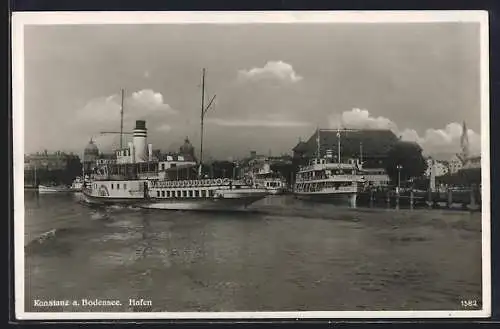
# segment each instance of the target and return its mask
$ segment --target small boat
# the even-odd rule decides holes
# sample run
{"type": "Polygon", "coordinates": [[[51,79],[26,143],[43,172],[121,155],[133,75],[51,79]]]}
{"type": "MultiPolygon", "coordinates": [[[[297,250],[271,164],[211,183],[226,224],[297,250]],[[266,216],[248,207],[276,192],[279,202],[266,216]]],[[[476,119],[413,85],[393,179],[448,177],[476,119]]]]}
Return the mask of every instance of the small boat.
{"type": "Polygon", "coordinates": [[[71,187],[64,185],[57,185],[51,186],[43,185],[39,185],[38,188],[38,192],[41,193],[57,193],[70,192],[72,191],[71,187]]]}
{"type": "Polygon", "coordinates": [[[82,178],[78,177],[73,181],[73,182],[70,188],[71,190],[72,191],[77,192],[81,192],[83,189],[84,184],[84,180],[82,178]]]}
{"type": "Polygon", "coordinates": [[[267,189],[269,193],[273,195],[282,194],[286,191],[287,187],[286,182],[282,179],[278,177],[266,177],[262,178],[258,177],[255,180],[257,186],[260,187],[267,189]]]}

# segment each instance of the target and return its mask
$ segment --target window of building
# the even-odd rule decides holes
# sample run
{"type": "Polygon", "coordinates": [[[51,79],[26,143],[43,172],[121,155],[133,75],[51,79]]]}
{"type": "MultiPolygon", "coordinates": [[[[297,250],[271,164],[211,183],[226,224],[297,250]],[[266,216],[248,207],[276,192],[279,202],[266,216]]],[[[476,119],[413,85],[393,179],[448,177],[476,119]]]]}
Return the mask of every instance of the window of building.
{"type": "Polygon", "coordinates": [[[182,196],[185,197],[187,197],[187,191],[185,190],[182,191],[182,196]]]}
{"type": "Polygon", "coordinates": [[[201,192],[201,197],[206,197],[206,192],[207,191],[203,190],[201,192]]]}
{"type": "Polygon", "coordinates": [[[160,195],[160,191],[157,191],[157,196],[159,199],[160,195]]]}
{"type": "Polygon", "coordinates": [[[163,162],[161,165],[161,169],[164,170],[165,170],[165,165],[163,162]]]}
{"type": "Polygon", "coordinates": [[[178,190],[176,194],[178,198],[179,197],[181,196],[181,191],[178,190]]]}
{"type": "Polygon", "coordinates": [[[123,187],[126,191],[127,187],[127,184],[124,184],[124,187],[123,187]]]}
{"type": "Polygon", "coordinates": [[[167,191],[167,196],[169,199],[171,195],[171,191],[167,191]]]}
{"type": "Polygon", "coordinates": [[[199,197],[200,195],[200,191],[199,190],[195,190],[195,197],[199,197]]]}
{"type": "Polygon", "coordinates": [[[191,190],[189,190],[189,197],[193,197],[193,191],[191,190]]]}
{"type": "Polygon", "coordinates": [[[111,184],[111,189],[114,189],[114,184],[111,184]]]}
{"type": "Polygon", "coordinates": [[[165,192],[166,191],[162,190],[162,197],[165,197],[165,192]]]}
{"type": "Polygon", "coordinates": [[[120,184],[117,184],[117,189],[120,189],[120,184]]]}

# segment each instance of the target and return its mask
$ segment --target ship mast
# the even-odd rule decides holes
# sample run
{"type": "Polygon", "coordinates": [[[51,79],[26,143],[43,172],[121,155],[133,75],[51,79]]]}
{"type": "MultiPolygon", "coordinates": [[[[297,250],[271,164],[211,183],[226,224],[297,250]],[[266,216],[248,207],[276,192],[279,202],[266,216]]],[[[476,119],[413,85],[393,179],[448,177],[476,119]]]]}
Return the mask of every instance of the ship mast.
{"type": "Polygon", "coordinates": [[[317,147],[317,159],[320,159],[320,130],[318,126],[317,131],[317,135],[316,139],[317,147]]]}
{"type": "Polygon", "coordinates": [[[363,161],[363,144],[361,140],[360,145],[360,162],[362,165],[363,161]]]}
{"type": "Polygon", "coordinates": [[[204,125],[204,118],[206,113],[210,108],[212,104],[215,99],[216,95],[213,96],[206,107],[205,106],[205,80],[206,70],[207,69],[203,68],[202,73],[202,80],[201,107],[201,111],[200,115],[201,119],[200,124],[201,131],[200,138],[200,152],[199,171],[198,175],[200,176],[202,175],[203,157],[203,147],[204,125]]]}
{"type": "Polygon", "coordinates": [[[338,126],[337,131],[338,147],[337,145],[338,149],[338,163],[340,166],[341,162],[341,149],[340,132],[340,126],[338,126]]]}
{"type": "Polygon", "coordinates": [[[123,125],[124,107],[124,89],[121,89],[121,115],[120,132],[120,149],[124,148],[123,147],[123,125]]]}

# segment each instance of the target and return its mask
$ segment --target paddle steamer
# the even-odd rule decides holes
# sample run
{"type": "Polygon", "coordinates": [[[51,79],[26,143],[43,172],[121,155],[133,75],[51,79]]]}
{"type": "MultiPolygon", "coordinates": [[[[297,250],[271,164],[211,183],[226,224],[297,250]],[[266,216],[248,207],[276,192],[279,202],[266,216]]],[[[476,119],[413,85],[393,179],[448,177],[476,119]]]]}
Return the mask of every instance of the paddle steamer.
{"type": "Polygon", "coordinates": [[[328,202],[339,201],[348,201],[351,206],[356,206],[357,196],[366,183],[363,173],[361,162],[357,159],[350,158],[343,162],[341,161],[340,146],[340,130],[337,131],[338,143],[338,154],[337,159],[334,159],[332,150],[326,150],[326,157],[320,157],[319,136],[319,128],[317,140],[318,146],[317,157],[310,160],[308,165],[299,167],[296,177],[293,192],[297,198],[315,201],[324,201],[328,202]]]}
{"type": "MultiPolygon", "coordinates": [[[[228,210],[244,208],[258,200],[262,199],[268,195],[268,191],[264,188],[260,188],[251,180],[224,179],[220,178],[210,179],[202,174],[202,140],[200,150],[200,162],[178,156],[175,160],[160,161],[152,155],[152,144],[147,144],[147,136],[146,121],[138,120],[133,131],[133,141],[128,143],[126,148],[121,147],[115,151],[116,163],[107,163],[92,170],[90,183],[83,188],[83,194],[86,201],[90,203],[105,204],[131,204],[146,208],[177,210],[213,209],[228,210]]],[[[201,125],[202,129],[201,136],[203,136],[203,118],[211,103],[206,107],[202,103],[201,125]]],[[[203,89],[204,87],[204,77],[205,71],[203,71],[203,89]]],[[[123,106],[121,112],[123,121],[123,106]]],[[[120,130],[120,139],[123,133],[120,130]]]]}

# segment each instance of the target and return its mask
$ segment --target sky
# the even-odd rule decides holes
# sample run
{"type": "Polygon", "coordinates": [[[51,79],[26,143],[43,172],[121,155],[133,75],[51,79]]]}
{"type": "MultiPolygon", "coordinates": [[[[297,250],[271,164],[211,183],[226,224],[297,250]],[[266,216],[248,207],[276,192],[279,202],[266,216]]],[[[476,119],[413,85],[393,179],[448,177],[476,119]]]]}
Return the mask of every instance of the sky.
{"type": "Polygon", "coordinates": [[[132,131],[135,120],[146,120],[148,139],[155,149],[176,150],[188,136],[198,152],[200,142],[201,70],[206,67],[206,103],[215,94],[215,102],[205,116],[204,155],[211,158],[229,159],[248,155],[251,150],[274,155],[289,153],[299,140],[308,139],[317,128],[373,128],[390,129],[403,139],[419,142],[427,155],[459,152],[462,121],[466,121],[472,153],[480,152],[480,94],[479,23],[420,23],[362,24],[350,23],[282,24],[249,24],[73,25],[27,26],[24,33],[25,92],[25,153],[60,150],[81,153],[91,137],[103,152],[119,145],[119,135],[101,135],[100,131],[120,131],[120,91],[124,88],[124,131],[132,131]]]}

